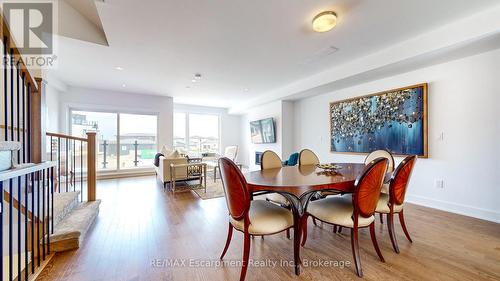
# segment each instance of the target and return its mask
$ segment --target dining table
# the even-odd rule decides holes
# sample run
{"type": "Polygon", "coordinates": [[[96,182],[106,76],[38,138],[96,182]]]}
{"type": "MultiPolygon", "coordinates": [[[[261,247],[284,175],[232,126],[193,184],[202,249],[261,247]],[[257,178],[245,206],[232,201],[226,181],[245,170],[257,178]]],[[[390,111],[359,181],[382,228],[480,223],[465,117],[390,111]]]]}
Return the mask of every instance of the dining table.
{"type": "Polygon", "coordinates": [[[285,166],[280,168],[260,170],[246,173],[245,176],[251,194],[277,193],[283,195],[290,203],[290,207],[293,214],[294,224],[294,238],[293,245],[295,274],[300,276],[300,266],[301,262],[300,257],[301,227],[304,216],[309,202],[314,195],[321,191],[333,191],[341,193],[353,193],[356,179],[363,171],[366,164],[356,163],[334,163],[339,166],[337,170],[324,170],[319,168],[315,165],[289,166],[285,166]]]}

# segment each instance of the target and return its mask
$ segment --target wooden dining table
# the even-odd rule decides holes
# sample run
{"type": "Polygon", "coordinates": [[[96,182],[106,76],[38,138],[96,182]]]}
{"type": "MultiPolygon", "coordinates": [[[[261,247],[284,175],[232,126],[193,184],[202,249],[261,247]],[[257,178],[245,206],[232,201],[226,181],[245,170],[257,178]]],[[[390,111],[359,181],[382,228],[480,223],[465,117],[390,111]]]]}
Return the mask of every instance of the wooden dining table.
{"type": "Polygon", "coordinates": [[[319,191],[335,191],[345,193],[352,193],[354,188],[355,181],[358,176],[363,170],[366,165],[357,163],[334,163],[342,167],[334,172],[328,172],[318,168],[314,165],[294,166],[286,166],[281,168],[253,171],[245,174],[249,190],[253,194],[265,192],[279,193],[289,200],[294,220],[294,258],[295,274],[300,275],[300,255],[301,223],[308,204],[312,197],[319,191]]]}

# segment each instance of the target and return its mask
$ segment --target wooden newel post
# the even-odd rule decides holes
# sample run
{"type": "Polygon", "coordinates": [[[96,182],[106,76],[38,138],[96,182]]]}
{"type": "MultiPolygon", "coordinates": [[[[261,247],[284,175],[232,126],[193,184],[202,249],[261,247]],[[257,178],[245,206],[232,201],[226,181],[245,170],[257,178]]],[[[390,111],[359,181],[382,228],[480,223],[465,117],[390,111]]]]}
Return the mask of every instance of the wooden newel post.
{"type": "Polygon", "coordinates": [[[88,201],[96,201],[96,132],[87,132],[88,147],[87,148],[87,187],[88,201]]]}

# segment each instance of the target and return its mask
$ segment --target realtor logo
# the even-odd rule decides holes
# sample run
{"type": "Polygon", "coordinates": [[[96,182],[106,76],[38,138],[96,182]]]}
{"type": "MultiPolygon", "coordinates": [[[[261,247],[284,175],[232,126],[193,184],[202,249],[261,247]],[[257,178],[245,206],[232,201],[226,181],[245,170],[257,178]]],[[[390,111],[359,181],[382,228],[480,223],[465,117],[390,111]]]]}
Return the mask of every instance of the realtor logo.
{"type": "Polygon", "coordinates": [[[53,50],[53,4],[49,2],[5,2],[3,6],[4,15],[6,20],[9,25],[11,33],[14,38],[20,52],[24,55],[33,55],[52,54],[53,50]]]}

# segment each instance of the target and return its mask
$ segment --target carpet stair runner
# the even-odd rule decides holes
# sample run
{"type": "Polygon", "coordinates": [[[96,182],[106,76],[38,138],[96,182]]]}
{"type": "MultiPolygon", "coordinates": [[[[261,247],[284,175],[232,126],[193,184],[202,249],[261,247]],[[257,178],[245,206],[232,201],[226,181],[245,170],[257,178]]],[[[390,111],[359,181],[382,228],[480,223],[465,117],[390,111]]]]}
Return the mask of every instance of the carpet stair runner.
{"type": "Polygon", "coordinates": [[[54,194],[54,233],[50,235],[50,243],[51,251],[56,252],[60,252],[79,248],[88,230],[95,220],[99,212],[100,200],[88,202],[78,202],[80,192],[67,192],[54,194]]]}

